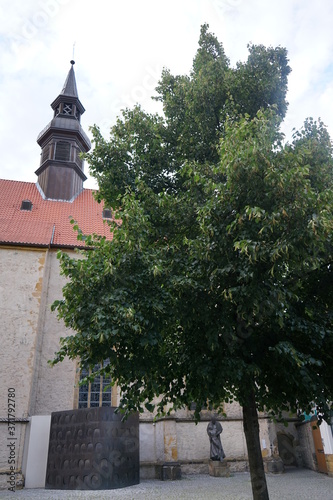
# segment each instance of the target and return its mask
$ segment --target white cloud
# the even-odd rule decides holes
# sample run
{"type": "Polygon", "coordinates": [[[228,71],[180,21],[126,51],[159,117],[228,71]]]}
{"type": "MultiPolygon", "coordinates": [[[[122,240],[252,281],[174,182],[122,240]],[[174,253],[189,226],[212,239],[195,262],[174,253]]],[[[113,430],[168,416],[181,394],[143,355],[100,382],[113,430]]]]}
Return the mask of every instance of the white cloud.
{"type": "Polygon", "coordinates": [[[147,111],[155,109],[150,97],[163,66],[169,67],[173,73],[188,73],[195,53],[201,24],[208,22],[211,29],[223,44],[232,64],[247,57],[247,42],[274,46],[281,45],[288,49],[292,71],[289,81],[288,100],[290,104],[284,127],[288,134],[293,126],[300,127],[307,116],[321,117],[333,134],[333,74],[330,62],[333,46],[332,22],[333,16],[333,4],[328,0],[262,0],[171,0],[167,3],[155,0],[90,1],[84,0],[13,0],[0,3],[0,148],[1,152],[0,177],[30,181],[36,181],[34,171],[38,168],[40,151],[36,141],[37,135],[53,116],[49,105],[60,92],[68,71],[74,43],[75,47],[76,73],[79,95],[86,109],[82,123],[84,128],[96,123],[106,132],[123,106],[131,106],[138,100],[147,111]]]}

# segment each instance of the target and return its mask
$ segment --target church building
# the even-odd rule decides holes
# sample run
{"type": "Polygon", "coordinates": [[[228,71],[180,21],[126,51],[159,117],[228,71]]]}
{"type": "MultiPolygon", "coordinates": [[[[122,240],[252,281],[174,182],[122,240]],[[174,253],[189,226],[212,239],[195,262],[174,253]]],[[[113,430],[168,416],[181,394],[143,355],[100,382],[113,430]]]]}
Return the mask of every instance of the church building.
{"type": "MultiPolygon", "coordinates": [[[[62,90],[51,105],[53,117],[36,139],[41,149],[40,165],[35,171],[37,178],[36,183],[6,180],[0,180],[0,293],[1,333],[0,365],[1,369],[0,430],[0,488],[9,489],[44,487],[49,438],[51,412],[101,406],[118,406],[119,394],[116,386],[103,391],[108,381],[99,379],[79,388],[80,374],[76,363],[67,359],[53,367],[48,364],[58,349],[60,338],[67,335],[66,329],[51,310],[51,304],[61,297],[65,279],[61,276],[57,256],[59,249],[75,256],[75,249],[84,249],[84,242],[78,241],[71,222],[75,221],[85,234],[98,234],[112,240],[108,222],[112,217],[111,210],[95,200],[93,190],[83,188],[85,177],[82,155],[90,150],[91,144],[79,121],[85,110],[78,96],[73,60],[62,90]]],[[[140,472],[142,478],[157,478],[162,464],[177,463],[183,473],[208,473],[209,445],[206,429],[212,415],[207,411],[202,411],[202,421],[197,425],[193,422],[193,411],[185,409],[156,422],[148,411],[140,416],[140,472]]],[[[314,441],[310,425],[291,418],[289,428],[274,424],[263,413],[260,417],[260,436],[263,456],[266,461],[282,459],[285,465],[304,466],[325,472],[333,472],[333,441],[330,427],[325,428],[324,447],[314,441]]],[[[231,471],[248,471],[247,455],[241,409],[238,404],[225,404],[225,415],[219,419],[223,427],[222,443],[231,471]]]]}

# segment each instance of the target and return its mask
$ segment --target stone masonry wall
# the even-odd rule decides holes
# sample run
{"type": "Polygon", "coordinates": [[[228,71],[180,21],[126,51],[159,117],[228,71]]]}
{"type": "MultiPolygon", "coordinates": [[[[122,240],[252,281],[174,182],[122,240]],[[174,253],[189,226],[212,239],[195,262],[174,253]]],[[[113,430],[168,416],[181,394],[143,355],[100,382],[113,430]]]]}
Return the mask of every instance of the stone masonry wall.
{"type": "Polygon", "coordinates": [[[301,453],[303,465],[305,467],[312,470],[317,470],[317,464],[313,439],[312,430],[311,426],[314,425],[309,421],[297,426],[297,430],[299,438],[299,442],[301,443],[301,453]]]}
{"type": "Polygon", "coordinates": [[[65,278],[60,276],[59,263],[56,250],[48,252],[48,269],[47,284],[44,295],[44,303],[41,309],[40,322],[39,326],[40,332],[40,343],[35,372],[35,377],[31,400],[31,414],[36,415],[48,415],[55,411],[69,410],[74,408],[74,395],[76,375],[76,363],[66,358],[63,362],[53,367],[48,364],[49,360],[53,359],[55,353],[60,347],[60,338],[70,334],[70,331],[66,329],[62,322],[57,319],[56,312],[51,312],[51,304],[57,299],[61,299],[62,295],[62,289],[65,284],[65,278]]]}
{"type": "Polygon", "coordinates": [[[42,299],[42,292],[46,259],[46,251],[42,250],[7,248],[1,247],[0,252],[0,274],[1,278],[0,289],[1,343],[0,355],[1,377],[0,416],[2,420],[0,424],[0,482],[7,482],[6,473],[9,469],[8,454],[11,449],[7,447],[9,436],[13,440],[13,448],[15,456],[15,469],[19,481],[21,470],[24,438],[26,424],[22,421],[28,417],[30,402],[30,390],[33,378],[38,331],[39,310],[42,299]],[[2,421],[8,417],[8,389],[14,389],[12,399],[15,404],[13,415],[17,421],[11,430],[14,434],[9,435],[8,422],[2,421]]]}
{"type": "Polygon", "coordinates": [[[10,472],[8,438],[12,438],[15,445],[15,468],[17,484],[22,482],[21,470],[27,420],[30,415],[48,415],[54,411],[74,408],[74,391],[76,364],[69,359],[52,369],[48,364],[48,360],[53,358],[54,353],[58,350],[60,337],[66,335],[66,330],[49,308],[55,299],[61,298],[61,291],[65,281],[60,275],[56,251],[41,249],[0,247],[0,273],[1,277],[0,288],[1,337],[0,363],[2,374],[1,382],[0,411],[0,486],[7,487],[8,472],[10,472]],[[5,420],[8,416],[8,389],[15,389],[15,435],[8,436],[8,424],[5,420]]]}

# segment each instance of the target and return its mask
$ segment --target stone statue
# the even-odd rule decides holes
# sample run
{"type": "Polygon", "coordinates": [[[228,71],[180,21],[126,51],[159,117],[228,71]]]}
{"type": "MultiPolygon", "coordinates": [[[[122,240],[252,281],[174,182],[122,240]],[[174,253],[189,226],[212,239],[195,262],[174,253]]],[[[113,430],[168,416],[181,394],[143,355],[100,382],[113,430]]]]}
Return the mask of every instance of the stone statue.
{"type": "Polygon", "coordinates": [[[211,460],[218,461],[222,462],[225,457],[225,453],[224,453],[222,445],[220,436],[222,432],[222,425],[217,421],[214,416],[207,426],[207,433],[209,437],[210,441],[210,456],[211,460]]]}

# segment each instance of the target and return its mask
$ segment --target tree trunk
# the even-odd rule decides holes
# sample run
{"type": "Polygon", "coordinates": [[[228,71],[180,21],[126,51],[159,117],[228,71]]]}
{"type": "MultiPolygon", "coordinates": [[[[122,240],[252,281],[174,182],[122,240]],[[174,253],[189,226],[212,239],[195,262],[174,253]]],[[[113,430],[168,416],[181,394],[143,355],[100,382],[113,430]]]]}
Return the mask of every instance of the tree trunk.
{"type": "Polygon", "coordinates": [[[243,422],[244,430],[247,446],[250,471],[253,496],[253,500],[269,500],[268,492],[261,451],[259,433],[259,426],[258,415],[256,407],[254,392],[252,392],[243,408],[243,422]]]}

